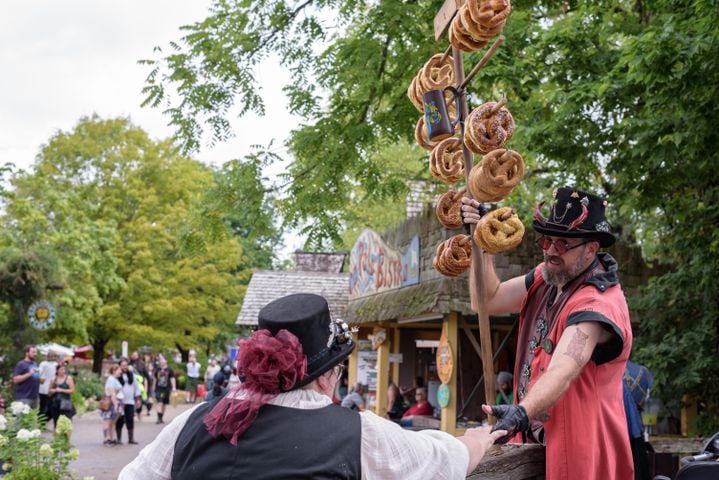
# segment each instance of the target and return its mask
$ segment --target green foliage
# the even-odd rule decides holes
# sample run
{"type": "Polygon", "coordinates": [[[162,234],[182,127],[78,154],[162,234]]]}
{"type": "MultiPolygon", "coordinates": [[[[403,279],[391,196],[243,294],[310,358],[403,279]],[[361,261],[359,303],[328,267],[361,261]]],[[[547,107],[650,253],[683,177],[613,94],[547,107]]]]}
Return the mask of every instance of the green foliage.
{"type": "Polygon", "coordinates": [[[100,400],[104,393],[104,384],[98,374],[87,370],[83,370],[76,376],[74,376],[75,386],[75,393],[80,395],[83,399],[87,399],[91,398],[98,401],[100,400]]]}
{"type": "Polygon", "coordinates": [[[0,248],[0,305],[0,323],[3,327],[0,331],[0,350],[6,359],[0,366],[0,377],[8,378],[15,363],[22,358],[25,344],[36,343],[45,337],[41,333],[31,328],[27,319],[27,311],[33,301],[43,298],[53,298],[52,292],[60,287],[58,280],[60,273],[57,258],[51,253],[37,249],[20,249],[16,247],[0,248]]]}
{"type": "MultiPolygon", "coordinates": [[[[65,288],[56,294],[58,321],[47,333],[59,340],[65,339],[92,343],[100,359],[107,342],[125,340],[135,345],[150,344],[158,348],[206,348],[210,344],[223,348],[226,334],[232,331],[243,290],[237,275],[252,265],[253,258],[242,265],[242,248],[228,221],[214,224],[211,218],[201,219],[208,211],[202,201],[208,192],[215,191],[215,173],[195,161],[181,155],[171,142],[150,140],[147,134],[124,119],[104,120],[95,117],[82,119],[72,132],[58,132],[42,150],[32,172],[19,172],[12,179],[13,190],[6,204],[2,234],[4,241],[30,251],[43,251],[56,260],[65,288]],[[187,248],[187,237],[195,235],[194,249],[187,248]]],[[[224,219],[230,213],[214,209],[212,214],[224,219]]],[[[255,239],[245,239],[252,246],[255,239]]]]}
{"type": "MultiPolygon", "coordinates": [[[[702,401],[702,431],[712,430],[719,415],[718,374],[709,367],[719,362],[717,301],[718,256],[719,136],[715,131],[719,120],[719,10],[714,0],[611,1],[518,1],[503,32],[507,41],[470,85],[471,106],[506,93],[518,127],[511,146],[522,154],[527,166],[525,180],[508,201],[525,213],[552,189],[567,183],[599,192],[609,198],[609,216],[626,242],[639,241],[648,260],[671,265],[670,273],[654,280],[633,304],[645,312],[635,354],[657,374],[657,391],[668,403],[686,393],[702,401]]],[[[309,1],[298,4],[277,0],[253,2],[217,0],[206,20],[186,28],[187,35],[173,46],[173,53],[154,60],[147,85],[148,102],[165,108],[186,148],[195,149],[207,123],[216,142],[227,137],[229,107],[240,101],[240,112],[263,113],[261,92],[251,74],[254,65],[274,52],[294,76],[287,88],[291,110],[307,120],[292,132],[288,144],[293,161],[284,176],[285,188],[277,206],[289,226],[305,225],[311,246],[339,245],[341,234],[349,225],[348,242],[381,205],[391,205],[406,194],[406,180],[423,178],[426,156],[420,153],[389,165],[380,153],[402,141],[411,141],[417,114],[404,93],[413,76],[431,54],[446,49],[446,39],[438,44],[433,41],[432,19],[443,2],[351,2],[344,0],[309,1]],[[167,96],[170,86],[177,88],[178,97],[167,96]]],[[[483,51],[463,56],[468,70],[482,55],[483,51]]]]}
{"type": "Polygon", "coordinates": [[[47,442],[41,435],[41,430],[44,426],[44,422],[40,418],[36,409],[32,409],[18,402],[14,402],[7,411],[5,415],[0,415],[0,459],[2,459],[2,469],[6,472],[3,478],[10,480],[33,480],[37,479],[64,480],[73,478],[68,467],[69,462],[77,458],[79,454],[77,449],[71,449],[72,445],[69,440],[69,436],[72,431],[72,425],[67,417],[61,416],[51,442],[47,442]]]}

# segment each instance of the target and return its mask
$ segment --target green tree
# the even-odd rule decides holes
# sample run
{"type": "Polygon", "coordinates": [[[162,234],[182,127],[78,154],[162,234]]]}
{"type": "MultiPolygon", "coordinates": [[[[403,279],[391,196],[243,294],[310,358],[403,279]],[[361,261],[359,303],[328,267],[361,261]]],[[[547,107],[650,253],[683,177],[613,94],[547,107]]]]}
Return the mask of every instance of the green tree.
{"type": "MultiPolygon", "coordinates": [[[[527,165],[526,180],[510,200],[527,217],[540,192],[568,183],[607,195],[613,222],[627,242],[640,242],[648,260],[671,265],[670,273],[654,279],[641,297],[631,300],[647,313],[634,352],[657,373],[658,392],[668,403],[687,393],[701,400],[703,431],[716,429],[719,416],[719,376],[712,367],[719,361],[719,303],[715,295],[719,270],[717,251],[718,141],[719,61],[719,11],[714,0],[512,2],[513,11],[503,32],[507,41],[469,87],[472,106],[506,93],[518,128],[510,146],[522,154],[527,165]]],[[[387,145],[411,139],[417,114],[404,93],[416,71],[432,53],[445,50],[447,43],[433,41],[432,20],[443,1],[379,2],[335,0],[295,2],[272,0],[257,1],[216,1],[207,19],[185,28],[185,37],[172,45],[172,52],[150,61],[145,103],[165,108],[186,149],[196,148],[206,126],[215,142],[231,134],[230,108],[242,98],[239,113],[263,113],[262,93],[250,72],[257,63],[274,52],[294,77],[286,88],[291,110],[307,120],[292,132],[288,144],[293,161],[285,176],[287,188],[278,206],[289,225],[308,224],[309,241],[318,245],[336,242],[348,224],[360,190],[380,203],[401,194],[407,175],[381,161],[380,153],[387,145]],[[179,95],[169,96],[173,86],[179,95]]],[[[403,167],[419,172],[424,158],[420,155],[403,167]]],[[[467,68],[479,59],[483,52],[464,55],[467,68]]]]}
{"type": "Polygon", "coordinates": [[[184,156],[168,141],[154,142],[141,130],[124,119],[104,120],[95,117],[82,119],[72,132],[59,132],[43,147],[32,172],[17,174],[13,180],[14,190],[6,207],[5,235],[18,246],[39,248],[55,254],[68,285],[59,300],[63,311],[53,333],[91,342],[96,351],[94,369],[98,370],[107,344],[125,339],[136,345],[149,343],[156,348],[199,348],[222,331],[232,331],[237,305],[242,292],[235,274],[241,252],[240,244],[229,233],[218,239],[203,238],[199,251],[187,252],[182,248],[192,207],[213,184],[213,171],[184,156]]]}
{"type": "Polygon", "coordinates": [[[4,307],[0,312],[0,352],[4,358],[0,372],[0,377],[8,378],[14,365],[23,356],[24,346],[38,341],[43,335],[31,327],[27,319],[28,309],[34,301],[51,297],[51,293],[62,287],[58,282],[59,273],[56,258],[43,252],[25,251],[10,247],[0,249],[0,302],[4,307]]]}

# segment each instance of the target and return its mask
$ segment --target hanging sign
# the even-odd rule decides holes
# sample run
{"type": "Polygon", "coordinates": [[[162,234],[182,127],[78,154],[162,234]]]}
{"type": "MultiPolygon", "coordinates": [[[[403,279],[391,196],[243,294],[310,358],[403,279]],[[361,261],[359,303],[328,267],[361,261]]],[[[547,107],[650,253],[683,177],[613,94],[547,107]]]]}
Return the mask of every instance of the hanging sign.
{"type": "Polygon", "coordinates": [[[442,383],[446,384],[450,383],[453,371],[453,356],[447,336],[447,323],[444,321],[439,345],[437,349],[436,357],[437,369],[438,375],[442,383]]]}
{"type": "Polygon", "coordinates": [[[37,300],[31,304],[28,310],[28,321],[33,327],[40,330],[44,330],[50,327],[54,323],[56,316],[55,308],[51,303],[45,300],[37,300]]]}
{"type": "Polygon", "coordinates": [[[441,408],[445,408],[449,405],[450,395],[450,390],[448,385],[443,383],[437,390],[437,402],[441,408]]]}
{"type": "Polygon", "coordinates": [[[389,247],[376,232],[370,229],[365,229],[353,246],[350,254],[349,281],[349,295],[350,299],[358,298],[419,283],[419,260],[420,249],[419,236],[414,237],[404,253],[389,247]]]}
{"type": "Polygon", "coordinates": [[[381,346],[386,340],[387,334],[386,329],[379,327],[374,327],[373,331],[372,340],[372,349],[375,350],[381,346]]]}

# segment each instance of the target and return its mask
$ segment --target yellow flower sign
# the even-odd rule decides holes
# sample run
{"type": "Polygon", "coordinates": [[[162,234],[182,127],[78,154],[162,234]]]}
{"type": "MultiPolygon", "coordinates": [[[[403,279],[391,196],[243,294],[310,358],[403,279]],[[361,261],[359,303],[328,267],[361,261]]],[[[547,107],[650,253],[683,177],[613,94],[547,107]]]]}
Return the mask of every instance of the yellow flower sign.
{"type": "Polygon", "coordinates": [[[28,320],[33,327],[37,329],[42,330],[49,328],[54,323],[56,316],[55,308],[51,303],[45,300],[38,300],[33,303],[28,310],[28,320]]]}

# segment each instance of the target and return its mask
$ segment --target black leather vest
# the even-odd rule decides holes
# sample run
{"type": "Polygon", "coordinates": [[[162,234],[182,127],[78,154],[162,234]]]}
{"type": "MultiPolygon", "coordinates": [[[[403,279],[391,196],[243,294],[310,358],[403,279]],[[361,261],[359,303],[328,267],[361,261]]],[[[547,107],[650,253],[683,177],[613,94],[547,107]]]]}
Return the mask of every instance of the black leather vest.
{"type": "Polygon", "coordinates": [[[176,441],[171,473],[173,480],[254,479],[360,479],[361,421],[358,413],[332,404],[322,408],[309,410],[266,405],[262,407],[256,419],[240,438],[236,447],[222,436],[215,438],[208,433],[203,422],[204,417],[216,403],[211,402],[199,406],[191,415],[176,441]]]}

